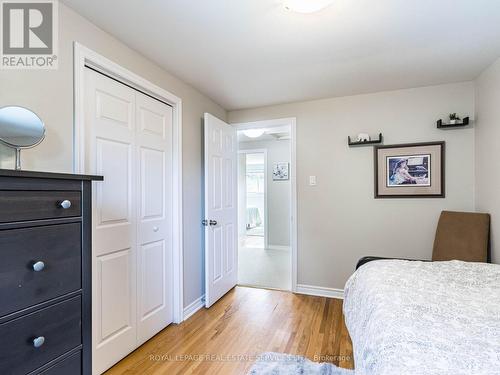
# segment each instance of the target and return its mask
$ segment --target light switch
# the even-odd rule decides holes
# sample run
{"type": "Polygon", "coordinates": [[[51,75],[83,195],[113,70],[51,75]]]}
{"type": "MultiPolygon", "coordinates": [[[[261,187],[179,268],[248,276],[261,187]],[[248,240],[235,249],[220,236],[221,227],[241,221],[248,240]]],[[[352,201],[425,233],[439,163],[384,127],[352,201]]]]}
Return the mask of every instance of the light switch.
{"type": "Polygon", "coordinates": [[[309,185],[312,186],[316,186],[317,184],[316,180],[316,176],[309,176],[309,185]]]}

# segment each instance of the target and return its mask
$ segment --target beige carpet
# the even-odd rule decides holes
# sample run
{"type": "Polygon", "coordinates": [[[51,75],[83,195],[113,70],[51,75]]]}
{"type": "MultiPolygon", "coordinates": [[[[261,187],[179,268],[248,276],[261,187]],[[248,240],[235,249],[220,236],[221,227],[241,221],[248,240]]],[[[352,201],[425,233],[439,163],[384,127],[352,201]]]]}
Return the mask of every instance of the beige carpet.
{"type": "Polygon", "coordinates": [[[291,290],[291,270],[290,251],[264,249],[263,246],[258,239],[254,238],[242,244],[246,246],[240,246],[238,260],[238,283],[242,285],[262,287],[286,290],[291,290]],[[253,245],[257,247],[250,247],[247,245],[253,245]]]}

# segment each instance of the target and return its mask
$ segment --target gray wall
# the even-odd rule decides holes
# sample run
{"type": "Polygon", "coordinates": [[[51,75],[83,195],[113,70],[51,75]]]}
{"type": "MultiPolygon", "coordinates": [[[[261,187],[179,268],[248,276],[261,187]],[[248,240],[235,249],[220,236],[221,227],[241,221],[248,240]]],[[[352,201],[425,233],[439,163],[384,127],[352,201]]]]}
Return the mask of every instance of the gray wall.
{"type": "MultiPolygon", "coordinates": [[[[31,108],[40,115],[47,125],[47,136],[43,143],[34,149],[25,151],[23,161],[25,169],[68,172],[72,172],[73,146],[73,41],[77,41],[180,97],[183,101],[183,127],[184,233],[184,305],[188,305],[204,293],[204,279],[200,221],[202,214],[202,118],[205,111],[209,112],[222,119],[226,118],[226,111],[208,98],[143,57],[110,35],[101,30],[60,2],[59,7],[59,69],[55,71],[24,71],[0,70],[0,105],[17,104],[31,108]]],[[[11,168],[13,164],[11,151],[3,148],[0,151],[0,167],[11,168]]]]}
{"type": "Polygon", "coordinates": [[[476,82],[476,110],[475,141],[476,156],[475,160],[476,186],[475,192],[476,202],[477,211],[489,212],[492,216],[491,234],[492,238],[492,261],[500,264],[500,177],[499,173],[500,127],[500,59],[480,75],[476,82]]]}
{"type": "Polygon", "coordinates": [[[472,128],[447,131],[436,129],[436,120],[451,112],[472,115],[474,108],[474,83],[462,83],[296,103],[230,112],[227,119],[233,123],[288,117],[297,117],[298,236],[298,283],[310,285],[343,289],[346,280],[352,273],[358,259],[365,255],[398,256],[420,258],[430,258],[437,220],[441,210],[474,210],[474,175],[473,171],[474,149],[474,132],[472,128]],[[377,134],[380,130],[384,135],[386,144],[446,140],[446,199],[373,199],[373,149],[369,147],[347,148],[347,136],[362,132],[377,134]],[[317,186],[308,186],[309,175],[317,175],[317,186]]]}
{"type": "Polygon", "coordinates": [[[268,221],[268,242],[269,246],[290,246],[290,180],[286,181],[273,181],[272,177],[273,165],[276,162],[290,162],[290,141],[285,140],[279,141],[257,141],[243,142],[239,143],[239,149],[243,150],[254,149],[267,149],[267,167],[268,221]]]}

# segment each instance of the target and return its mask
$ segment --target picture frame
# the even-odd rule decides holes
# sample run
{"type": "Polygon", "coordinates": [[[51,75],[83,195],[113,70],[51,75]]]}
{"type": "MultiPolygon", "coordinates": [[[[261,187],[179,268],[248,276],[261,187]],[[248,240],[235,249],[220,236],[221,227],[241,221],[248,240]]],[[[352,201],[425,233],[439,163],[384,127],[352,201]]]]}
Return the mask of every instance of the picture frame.
{"type": "Polygon", "coordinates": [[[289,163],[287,162],[275,162],[273,166],[273,170],[272,174],[273,176],[273,181],[282,181],[289,180],[289,163]]]}
{"type": "Polygon", "coordinates": [[[445,198],[445,141],[436,142],[412,143],[404,144],[374,146],[374,182],[375,190],[374,195],[375,199],[386,198],[445,198]]]}

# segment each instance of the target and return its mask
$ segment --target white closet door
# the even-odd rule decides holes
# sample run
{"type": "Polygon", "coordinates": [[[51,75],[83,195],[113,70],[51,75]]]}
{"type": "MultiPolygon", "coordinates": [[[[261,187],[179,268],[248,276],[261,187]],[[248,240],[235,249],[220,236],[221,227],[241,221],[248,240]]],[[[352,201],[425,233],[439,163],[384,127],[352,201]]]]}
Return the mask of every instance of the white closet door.
{"type": "Polygon", "coordinates": [[[135,91],[102,75],[86,69],[86,112],[85,116],[86,130],[86,158],[87,172],[106,176],[103,183],[96,184],[95,194],[93,194],[93,230],[92,295],[93,311],[92,315],[93,365],[94,373],[101,373],[136,348],[137,336],[136,309],[137,304],[136,289],[136,202],[135,117],[135,91]]]}
{"type": "Polygon", "coordinates": [[[86,172],[104,175],[104,182],[97,184],[93,200],[93,273],[92,277],[93,323],[93,373],[99,375],[172,322],[173,308],[172,216],[172,127],[173,113],[171,107],[94,71],[86,69],[86,112],[85,116],[86,172]]]}
{"type": "Polygon", "coordinates": [[[172,322],[173,305],[172,296],[173,275],[172,271],[172,190],[172,126],[173,112],[171,107],[137,91],[136,96],[136,113],[138,189],[139,194],[138,205],[138,228],[137,232],[138,244],[137,257],[138,275],[137,292],[138,346],[149,339],[172,322]]]}
{"type": "Polygon", "coordinates": [[[205,236],[205,286],[206,300],[205,305],[207,309],[237,284],[237,243],[238,239],[237,216],[237,155],[236,132],[234,127],[205,112],[204,124],[205,166],[205,236]]]}

